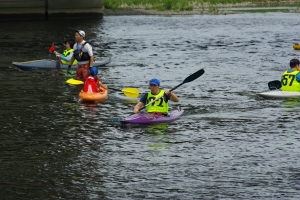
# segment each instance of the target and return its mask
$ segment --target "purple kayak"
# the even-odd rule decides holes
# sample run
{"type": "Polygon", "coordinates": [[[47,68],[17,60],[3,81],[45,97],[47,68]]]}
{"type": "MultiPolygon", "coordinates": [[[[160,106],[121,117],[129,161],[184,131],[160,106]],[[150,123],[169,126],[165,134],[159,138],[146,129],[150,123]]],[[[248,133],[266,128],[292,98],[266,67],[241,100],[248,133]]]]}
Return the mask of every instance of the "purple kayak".
{"type": "Polygon", "coordinates": [[[168,112],[170,113],[166,116],[164,116],[148,113],[144,113],[134,114],[121,120],[120,122],[123,124],[134,124],[149,125],[154,124],[171,122],[178,119],[182,114],[183,114],[184,110],[174,110],[176,111],[168,112]]]}

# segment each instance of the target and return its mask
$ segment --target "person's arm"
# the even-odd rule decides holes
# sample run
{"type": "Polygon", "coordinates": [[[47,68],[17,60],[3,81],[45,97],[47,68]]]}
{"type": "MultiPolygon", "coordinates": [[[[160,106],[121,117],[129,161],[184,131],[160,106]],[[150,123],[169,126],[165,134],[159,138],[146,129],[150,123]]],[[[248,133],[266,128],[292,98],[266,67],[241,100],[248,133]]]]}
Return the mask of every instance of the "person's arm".
{"type": "Polygon", "coordinates": [[[94,56],[90,56],[90,63],[89,61],[90,68],[93,67],[94,60],[94,56]]]}
{"type": "Polygon", "coordinates": [[[139,109],[143,106],[145,105],[148,94],[147,93],[143,95],[139,101],[134,107],[133,113],[134,112],[136,114],[140,113],[139,112],[139,109]]]}
{"type": "Polygon", "coordinates": [[[86,45],[86,49],[90,57],[90,61],[89,62],[90,68],[93,67],[94,59],[94,57],[92,47],[88,42],[86,45]]]}
{"type": "MultiPolygon", "coordinates": [[[[70,63],[68,67],[67,73],[69,73],[69,71],[71,67],[72,66],[75,59],[74,54],[72,51],[72,56],[70,60],[70,63]]],[[[73,45],[73,48],[74,50],[77,49],[77,43],[73,45]]]]}
{"type": "Polygon", "coordinates": [[[53,52],[58,60],[61,62],[61,57],[64,56],[56,51],[53,51],[53,52]]]}
{"type": "Polygon", "coordinates": [[[175,93],[171,92],[169,91],[171,90],[167,90],[165,91],[166,95],[170,95],[170,100],[174,102],[178,102],[179,100],[179,99],[175,93]]]}
{"type": "Polygon", "coordinates": [[[106,89],[107,91],[107,86],[105,85],[100,81],[99,82],[99,87],[102,87],[106,89]]]}
{"type": "Polygon", "coordinates": [[[73,55],[73,52],[72,52],[66,57],[61,54],[59,54],[61,60],[63,60],[69,62],[70,61],[73,55]]]}
{"type": "Polygon", "coordinates": [[[139,110],[143,105],[144,107],[144,103],[140,102],[138,102],[134,107],[134,111],[132,111],[136,114],[140,113],[139,112],[139,110]]]}
{"type": "Polygon", "coordinates": [[[300,84],[300,74],[299,72],[296,76],[297,83],[298,81],[300,84]]]}

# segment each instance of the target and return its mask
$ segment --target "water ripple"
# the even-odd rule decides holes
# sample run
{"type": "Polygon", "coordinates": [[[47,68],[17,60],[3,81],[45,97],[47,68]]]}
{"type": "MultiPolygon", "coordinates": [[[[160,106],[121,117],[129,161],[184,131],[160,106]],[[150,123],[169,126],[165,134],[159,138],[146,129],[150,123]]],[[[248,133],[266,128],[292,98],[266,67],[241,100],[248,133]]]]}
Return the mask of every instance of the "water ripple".
{"type": "Polygon", "coordinates": [[[0,37],[3,58],[0,63],[1,94],[0,105],[1,140],[0,197],[7,199],[149,199],[300,199],[298,160],[300,139],[298,135],[299,99],[282,100],[262,99],[255,94],[267,90],[267,82],[279,79],[282,72],[286,69],[291,58],[297,57],[298,52],[292,49],[292,44],[297,42],[297,29],[290,29],[299,23],[298,14],[276,13],[193,16],[111,16],[93,20],[32,22],[2,22],[2,26],[6,28],[0,37]],[[74,27],[80,27],[87,32],[87,40],[94,46],[95,58],[113,54],[113,62],[99,71],[104,84],[116,88],[136,87],[143,93],[148,90],[148,80],[153,77],[161,79],[161,88],[170,89],[181,83],[187,76],[200,69],[205,69],[205,74],[195,81],[183,85],[174,91],[180,98],[180,104],[170,103],[170,108],[175,110],[179,104],[185,112],[180,119],[172,123],[149,126],[132,125],[122,126],[114,120],[131,115],[138,99],[130,99],[120,92],[110,91],[108,100],[100,103],[88,104],[79,102],[78,94],[82,87],[65,84],[66,77],[54,71],[22,71],[11,65],[11,61],[24,61],[52,57],[46,52],[54,41],[59,51],[64,48],[60,42],[74,35],[74,27]],[[27,38],[25,43],[21,38],[27,38]]]}

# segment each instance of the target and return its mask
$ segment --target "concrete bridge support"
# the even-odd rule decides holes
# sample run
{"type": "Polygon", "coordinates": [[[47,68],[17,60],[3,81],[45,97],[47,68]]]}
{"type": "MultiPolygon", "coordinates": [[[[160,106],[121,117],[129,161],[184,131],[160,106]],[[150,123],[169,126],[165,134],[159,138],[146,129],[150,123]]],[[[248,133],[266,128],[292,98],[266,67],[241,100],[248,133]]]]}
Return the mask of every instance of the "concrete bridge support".
{"type": "Polygon", "coordinates": [[[103,0],[0,0],[0,21],[7,20],[16,20],[39,19],[44,19],[67,18],[90,18],[99,17],[103,15],[103,0]]]}

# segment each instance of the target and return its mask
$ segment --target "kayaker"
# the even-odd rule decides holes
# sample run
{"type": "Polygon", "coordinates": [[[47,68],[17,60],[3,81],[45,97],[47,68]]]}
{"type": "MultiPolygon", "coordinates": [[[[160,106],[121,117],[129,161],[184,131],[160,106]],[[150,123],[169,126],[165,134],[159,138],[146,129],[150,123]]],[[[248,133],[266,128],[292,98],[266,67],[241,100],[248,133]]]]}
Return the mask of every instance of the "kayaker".
{"type": "Polygon", "coordinates": [[[168,113],[168,101],[178,102],[179,100],[175,93],[171,92],[169,91],[171,90],[160,90],[160,82],[157,78],[153,78],[149,81],[149,85],[150,91],[142,96],[138,103],[135,105],[134,109],[134,113],[139,113],[139,109],[145,105],[162,96],[164,97],[162,98],[161,98],[151,104],[147,106],[147,111],[148,113],[152,113],[160,115],[167,115],[168,113]]]}
{"type": "Polygon", "coordinates": [[[89,75],[89,69],[93,66],[94,58],[93,53],[92,46],[84,40],[86,35],[84,31],[80,30],[76,30],[75,33],[75,37],[76,43],[75,43],[73,48],[74,50],[73,55],[71,59],[70,64],[68,67],[68,73],[75,59],[79,62],[78,63],[76,71],[76,79],[78,80],[85,81],[85,80],[89,75]]]}
{"type": "Polygon", "coordinates": [[[299,66],[300,62],[298,59],[293,59],[291,60],[290,61],[290,69],[286,70],[282,75],[281,80],[282,87],[282,91],[300,92],[300,74],[299,70],[300,70],[299,66]]]}
{"type": "MultiPolygon", "coordinates": [[[[70,63],[70,61],[73,55],[73,50],[74,52],[73,48],[75,41],[72,39],[70,39],[65,42],[66,49],[62,52],[64,53],[61,54],[56,51],[53,51],[53,52],[56,56],[56,57],[59,61],[57,62],[56,69],[60,69],[60,64],[67,65],[71,64],[70,63]]],[[[77,60],[74,60],[73,64],[77,64],[77,60]]]]}
{"type": "Polygon", "coordinates": [[[103,84],[102,83],[100,77],[99,79],[97,75],[98,73],[98,68],[96,67],[91,67],[89,71],[90,75],[86,78],[85,83],[83,89],[84,92],[101,92],[100,87],[107,89],[107,86],[103,84]]]}

